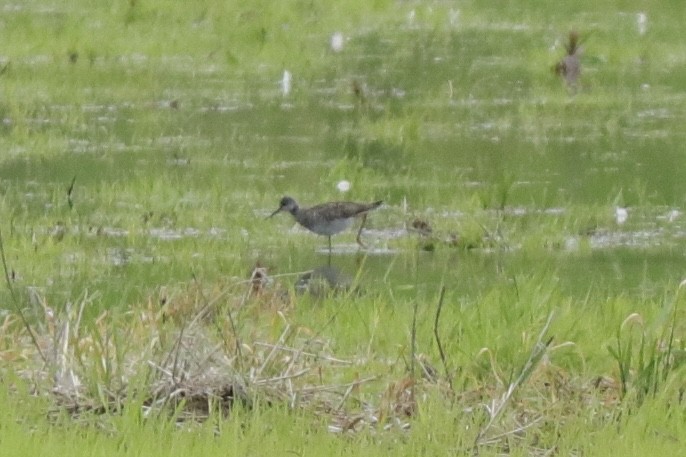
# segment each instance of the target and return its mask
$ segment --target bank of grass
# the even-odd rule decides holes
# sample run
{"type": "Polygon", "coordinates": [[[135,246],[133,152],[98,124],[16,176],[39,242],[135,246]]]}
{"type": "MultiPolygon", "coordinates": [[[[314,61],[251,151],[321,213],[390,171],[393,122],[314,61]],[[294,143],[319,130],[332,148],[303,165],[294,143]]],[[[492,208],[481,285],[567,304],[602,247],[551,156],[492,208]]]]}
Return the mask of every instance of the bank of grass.
{"type": "Polygon", "coordinates": [[[684,430],[682,399],[684,386],[683,299],[675,284],[658,302],[618,296],[598,301],[590,291],[586,300],[563,296],[547,275],[522,276],[473,300],[466,300],[453,285],[411,300],[395,298],[392,291],[373,293],[353,291],[319,297],[294,293],[290,276],[270,276],[268,271],[255,270],[255,276],[215,283],[194,282],[160,290],[142,303],[107,311],[93,319],[83,319],[83,309],[97,304],[97,296],[85,296],[62,311],[50,309],[41,299],[43,316],[30,326],[39,346],[35,346],[16,312],[4,316],[1,356],[4,361],[1,429],[3,449],[36,456],[65,451],[68,440],[74,455],[102,455],[115,451],[121,455],[199,453],[206,455],[255,455],[286,450],[303,455],[338,455],[354,451],[372,455],[435,455],[442,452],[525,455],[547,455],[552,452],[575,455],[639,455],[650,450],[679,450],[684,430]]]}

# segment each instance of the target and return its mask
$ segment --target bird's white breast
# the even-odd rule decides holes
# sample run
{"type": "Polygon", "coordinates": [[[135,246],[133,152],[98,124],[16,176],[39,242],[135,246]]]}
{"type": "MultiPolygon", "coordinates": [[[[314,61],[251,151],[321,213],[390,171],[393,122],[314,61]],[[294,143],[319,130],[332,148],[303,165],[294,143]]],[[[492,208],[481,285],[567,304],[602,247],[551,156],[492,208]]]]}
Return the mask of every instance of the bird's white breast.
{"type": "Polygon", "coordinates": [[[354,218],[348,218],[344,219],[337,219],[316,224],[316,226],[309,228],[314,232],[320,235],[326,235],[328,236],[333,235],[345,230],[350,227],[352,223],[354,218]]]}

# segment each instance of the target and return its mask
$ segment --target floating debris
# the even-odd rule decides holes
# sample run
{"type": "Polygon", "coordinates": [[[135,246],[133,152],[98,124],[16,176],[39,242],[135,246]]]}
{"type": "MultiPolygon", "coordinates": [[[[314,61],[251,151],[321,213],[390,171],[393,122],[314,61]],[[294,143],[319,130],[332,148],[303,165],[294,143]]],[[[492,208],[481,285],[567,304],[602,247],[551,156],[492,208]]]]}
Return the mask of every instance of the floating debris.
{"type": "Polygon", "coordinates": [[[643,35],[646,33],[647,29],[647,24],[648,20],[647,15],[645,12],[641,12],[637,13],[636,18],[637,26],[639,35],[643,35]]]}
{"type": "Polygon", "coordinates": [[[341,52],[343,49],[345,40],[343,34],[340,32],[335,32],[332,36],[330,42],[330,46],[333,52],[341,52]]]}
{"type": "Polygon", "coordinates": [[[346,180],[342,180],[338,182],[336,186],[339,191],[343,193],[347,192],[349,191],[351,187],[351,183],[346,180]]]}
{"type": "Polygon", "coordinates": [[[418,233],[423,236],[428,236],[432,234],[433,230],[431,226],[427,221],[417,218],[415,218],[412,222],[410,226],[412,230],[418,233]]]}
{"type": "Polygon", "coordinates": [[[366,93],[364,85],[357,80],[353,79],[351,84],[352,92],[359,104],[363,106],[366,105],[367,101],[366,93]]]}
{"type": "Polygon", "coordinates": [[[282,95],[285,96],[289,95],[291,91],[292,87],[292,75],[290,71],[286,70],[285,69],[281,80],[281,85],[282,95]]]}
{"type": "Polygon", "coordinates": [[[67,233],[67,229],[63,221],[57,221],[53,227],[51,228],[49,233],[53,240],[59,242],[63,240],[66,233],[67,233]]]}
{"type": "Polygon", "coordinates": [[[563,77],[568,87],[576,90],[579,77],[581,73],[581,69],[580,58],[582,53],[582,49],[580,46],[579,34],[575,31],[570,31],[568,41],[568,43],[564,46],[568,54],[554,66],[554,70],[557,75],[563,77]]]}

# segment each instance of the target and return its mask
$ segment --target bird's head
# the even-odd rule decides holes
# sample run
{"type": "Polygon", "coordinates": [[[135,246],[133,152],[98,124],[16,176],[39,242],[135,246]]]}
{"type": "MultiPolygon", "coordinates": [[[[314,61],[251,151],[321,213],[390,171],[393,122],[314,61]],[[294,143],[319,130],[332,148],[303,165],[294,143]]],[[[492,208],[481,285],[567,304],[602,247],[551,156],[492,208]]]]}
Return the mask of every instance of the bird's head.
{"type": "Polygon", "coordinates": [[[289,212],[293,214],[299,208],[296,202],[292,197],[284,196],[281,200],[279,204],[279,208],[272,213],[269,217],[272,217],[281,211],[285,211],[289,212]]]}

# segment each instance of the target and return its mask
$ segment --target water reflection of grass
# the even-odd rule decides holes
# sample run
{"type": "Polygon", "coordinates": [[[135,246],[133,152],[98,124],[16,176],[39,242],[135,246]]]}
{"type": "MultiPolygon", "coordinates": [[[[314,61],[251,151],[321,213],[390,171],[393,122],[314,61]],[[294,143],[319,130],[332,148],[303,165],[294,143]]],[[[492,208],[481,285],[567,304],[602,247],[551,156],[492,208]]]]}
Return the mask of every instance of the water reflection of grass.
{"type": "Polygon", "coordinates": [[[683,345],[676,285],[681,279],[683,181],[681,44],[674,40],[684,22],[667,7],[646,11],[647,31],[638,30],[639,4],[617,13],[612,6],[576,2],[573,11],[558,3],[528,8],[509,3],[493,8],[435,3],[350,2],[204,3],[130,1],[105,6],[27,3],[4,10],[0,113],[0,204],[10,282],[48,360],[39,359],[5,289],[1,343],[0,433],[4,454],[92,453],[282,453],[283,448],[296,454],[375,453],[375,444],[413,455],[471,452],[478,441],[480,453],[676,453],[684,430],[678,412],[683,345]],[[334,199],[385,199],[388,205],[369,222],[378,255],[334,257],[356,280],[356,292],[317,299],[293,293],[296,273],[326,261],[314,253],[320,242],[283,221],[264,223],[263,216],[285,192],[311,203],[334,199]],[[572,27],[581,34],[583,51],[579,91],[572,97],[549,69],[564,55],[564,40],[572,27]],[[292,91],[284,96],[278,83],[286,69],[293,75],[292,91]],[[437,328],[434,321],[441,285],[447,288],[437,328]],[[624,225],[615,220],[615,207],[628,208],[624,225]],[[343,178],[353,183],[346,195],[334,187],[343,178]],[[266,268],[260,282],[250,276],[255,264],[266,268]],[[332,35],[342,35],[342,49],[330,49],[332,35]],[[446,353],[441,361],[437,333],[446,353]]]}

